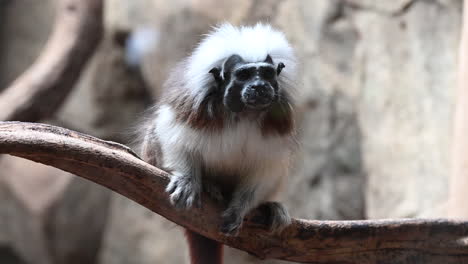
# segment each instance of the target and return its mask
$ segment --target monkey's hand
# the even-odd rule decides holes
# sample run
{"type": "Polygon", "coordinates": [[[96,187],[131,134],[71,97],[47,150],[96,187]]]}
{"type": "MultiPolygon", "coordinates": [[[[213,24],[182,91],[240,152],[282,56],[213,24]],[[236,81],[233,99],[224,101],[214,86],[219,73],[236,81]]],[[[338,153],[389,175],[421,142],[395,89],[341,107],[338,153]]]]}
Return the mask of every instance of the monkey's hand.
{"type": "Polygon", "coordinates": [[[187,209],[193,206],[200,207],[201,205],[201,198],[200,200],[201,189],[202,189],[200,180],[196,177],[177,172],[171,173],[170,181],[166,188],[166,192],[170,193],[170,202],[178,209],[187,209]]]}

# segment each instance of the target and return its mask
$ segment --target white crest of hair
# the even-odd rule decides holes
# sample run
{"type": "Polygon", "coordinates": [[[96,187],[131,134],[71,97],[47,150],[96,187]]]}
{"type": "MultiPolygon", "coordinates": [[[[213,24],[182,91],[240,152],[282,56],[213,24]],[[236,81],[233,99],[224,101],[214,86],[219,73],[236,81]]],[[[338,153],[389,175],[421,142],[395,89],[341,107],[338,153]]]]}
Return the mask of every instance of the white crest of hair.
{"type": "Polygon", "coordinates": [[[205,96],[209,86],[213,84],[213,76],[208,72],[215,67],[221,67],[224,61],[232,55],[236,54],[242,57],[245,62],[263,62],[269,54],[276,66],[279,62],[283,62],[286,66],[281,73],[278,79],[281,89],[290,89],[295,86],[292,83],[295,77],[296,69],[296,59],[292,48],[284,34],[267,24],[259,23],[253,26],[246,26],[236,27],[228,23],[224,23],[217,27],[203,39],[188,59],[186,67],[185,76],[188,91],[195,99],[195,108],[199,105],[205,96]]]}

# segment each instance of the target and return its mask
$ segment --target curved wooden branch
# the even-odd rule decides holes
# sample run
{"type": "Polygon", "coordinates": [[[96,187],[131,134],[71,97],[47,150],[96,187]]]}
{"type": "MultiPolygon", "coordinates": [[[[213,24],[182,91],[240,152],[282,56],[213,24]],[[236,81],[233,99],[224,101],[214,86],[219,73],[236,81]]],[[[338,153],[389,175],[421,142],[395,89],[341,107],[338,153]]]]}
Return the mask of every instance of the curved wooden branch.
{"type": "Polygon", "coordinates": [[[220,209],[209,200],[203,199],[203,208],[186,211],[176,211],[169,203],[164,188],[168,181],[167,173],[144,162],[128,148],[119,144],[102,140],[63,128],[41,124],[14,122],[0,122],[0,152],[21,157],[59,168],[85,178],[115,191],[178,224],[233,247],[246,251],[262,258],[275,258],[292,261],[314,263],[357,263],[361,264],[382,263],[445,263],[468,263],[468,222],[461,221],[417,219],[411,220],[321,221],[293,220],[293,224],[280,235],[271,235],[266,230],[261,212],[252,212],[245,221],[239,237],[225,237],[218,233],[220,209]]]}
{"type": "Polygon", "coordinates": [[[8,120],[35,121],[49,117],[60,107],[66,97],[72,89],[86,63],[93,53],[101,39],[103,28],[103,5],[102,0],[59,0],[57,17],[53,32],[43,52],[32,66],[0,94],[0,120],[8,120]]]}

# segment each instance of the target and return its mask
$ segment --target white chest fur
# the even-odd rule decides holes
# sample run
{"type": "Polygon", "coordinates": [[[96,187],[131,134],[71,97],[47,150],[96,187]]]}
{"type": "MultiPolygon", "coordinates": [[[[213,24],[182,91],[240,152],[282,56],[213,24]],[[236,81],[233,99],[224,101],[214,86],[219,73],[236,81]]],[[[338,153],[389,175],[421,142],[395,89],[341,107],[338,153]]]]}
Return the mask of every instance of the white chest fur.
{"type": "Polygon", "coordinates": [[[289,155],[288,138],[272,136],[266,138],[262,135],[257,123],[250,121],[241,121],[231,127],[226,127],[220,131],[210,132],[205,132],[193,129],[184,124],[176,122],[176,115],[170,106],[164,105],[159,109],[156,121],[156,132],[161,141],[161,145],[164,155],[164,165],[170,168],[177,167],[178,161],[181,157],[180,153],[196,153],[201,156],[204,163],[207,168],[227,170],[234,172],[246,172],[253,168],[267,168],[276,163],[281,163],[289,155]]]}

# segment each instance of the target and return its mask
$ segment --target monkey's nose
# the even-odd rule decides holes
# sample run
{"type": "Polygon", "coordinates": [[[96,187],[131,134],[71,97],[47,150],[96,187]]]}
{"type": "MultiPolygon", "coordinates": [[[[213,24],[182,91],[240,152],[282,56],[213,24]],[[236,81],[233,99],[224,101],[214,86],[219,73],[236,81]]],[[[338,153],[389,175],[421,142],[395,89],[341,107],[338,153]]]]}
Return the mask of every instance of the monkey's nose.
{"type": "Polygon", "coordinates": [[[263,107],[268,105],[272,102],[274,97],[273,92],[273,90],[269,87],[265,85],[254,85],[256,86],[252,86],[245,91],[243,98],[246,104],[251,106],[258,107],[263,107]]]}

